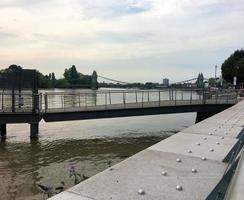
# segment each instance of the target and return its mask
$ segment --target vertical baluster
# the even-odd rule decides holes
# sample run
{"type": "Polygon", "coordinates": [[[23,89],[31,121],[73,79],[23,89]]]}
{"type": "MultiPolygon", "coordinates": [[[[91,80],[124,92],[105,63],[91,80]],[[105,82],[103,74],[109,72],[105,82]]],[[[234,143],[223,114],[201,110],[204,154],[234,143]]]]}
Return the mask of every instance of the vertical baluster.
{"type": "Polygon", "coordinates": [[[181,99],[183,102],[183,89],[181,92],[181,99]]]}
{"type": "Polygon", "coordinates": [[[45,113],[47,113],[48,107],[48,102],[47,93],[45,93],[44,97],[45,109],[45,113]]]}
{"type": "Polygon", "coordinates": [[[64,109],[64,98],[62,94],[61,95],[61,107],[63,111],[64,109]]]}
{"type": "Polygon", "coordinates": [[[2,111],[4,111],[4,93],[2,93],[2,111]]]}
{"type": "Polygon", "coordinates": [[[142,107],[144,107],[144,91],[142,91],[142,107]]]}
{"type": "Polygon", "coordinates": [[[171,96],[170,89],[169,90],[169,102],[171,100],[171,96]]]}
{"type": "Polygon", "coordinates": [[[161,105],[161,98],[160,91],[158,91],[159,101],[159,108],[161,105]]]}
{"type": "Polygon", "coordinates": [[[150,101],[149,96],[150,95],[149,91],[147,92],[148,96],[148,103],[150,101]]]}
{"type": "Polygon", "coordinates": [[[177,88],[175,91],[175,104],[176,106],[177,98],[177,88]]]}
{"type": "Polygon", "coordinates": [[[192,91],[191,89],[190,98],[190,104],[192,104],[192,91]]]}
{"type": "Polygon", "coordinates": [[[107,109],[107,92],[105,90],[105,109],[107,109]]]}
{"type": "Polygon", "coordinates": [[[216,89],[216,105],[218,102],[218,91],[216,89]]]}
{"type": "Polygon", "coordinates": [[[87,93],[85,93],[85,108],[87,111],[87,93]]]}
{"type": "Polygon", "coordinates": [[[80,92],[78,95],[80,96],[78,96],[79,100],[79,109],[81,106],[81,101],[80,94],[81,96],[80,92]]]}
{"type": "Polygon", "coordinates": [[[135,91],[136,99],[136,103],[138,103],[138,98],[137,91],[135,91]]]}
{"type": "Polygon", "coordinates": [[[125,108],[126,106],[126,94],[124,90],[123,92],[123,102],[125,108]]]}
{"type": "Polygon", "coordinates": [[[65,93],[63,96],[63,109],[65,112],[65,106],[66,108],[65,102],[66,104],[65,99],[65,93]]]}
{"type": "Polygon", "coordinates": [[[111,105],[112,104],[111,97],[111,92],[109,90],[109,104],[111,105]]]}

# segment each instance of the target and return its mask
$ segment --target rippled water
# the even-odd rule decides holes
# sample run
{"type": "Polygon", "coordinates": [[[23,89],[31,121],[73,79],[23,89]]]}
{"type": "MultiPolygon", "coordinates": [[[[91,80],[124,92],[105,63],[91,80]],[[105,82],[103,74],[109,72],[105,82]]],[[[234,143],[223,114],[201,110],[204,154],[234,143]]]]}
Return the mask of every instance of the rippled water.
{"type": "Polygon", "coordinates": [[[7,130],[7,139],[5,143],[0,143],[0,199],[6,200],[25,199],[43,199],[43,193],[37,188],[36,184],[40,184],[55,187],[60,186],[60,182],[64,180],[66,188],[73,186],[74,180],[69,177],[69,170],[73,165],[77,172],[89,177],[105,169],[109,166],[109,162],[113,164],[117,163],[130,156],[162,140],[172,134],[194,123],[196,117],[195,113],[189,113],[185,114],[177,114],[122,118],[76,121],[48,123],[40,122],[40,136],[39,141],[34,142],[30,142],[29,135],[29,126],[24,124],[18,125],[8,125],[7,130]]]}

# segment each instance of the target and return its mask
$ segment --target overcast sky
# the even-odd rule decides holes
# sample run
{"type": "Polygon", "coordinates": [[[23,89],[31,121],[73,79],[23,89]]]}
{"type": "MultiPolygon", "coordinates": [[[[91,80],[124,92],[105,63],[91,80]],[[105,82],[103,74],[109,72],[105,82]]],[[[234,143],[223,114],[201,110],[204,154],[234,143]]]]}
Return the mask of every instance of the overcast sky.
{"type": "Polygon", "coordinates": [[[93,70],[97,70],[98,74],[123,81],[161,81],[162,77],[168,77],[171,82],[196,77],[199,72],[203,72],[205,77],[214,76],[214,65],[221,66],[222,62],[235,50],[244,47],[244,0],[238,0],[0,0],[0,69],[4,68],[14,63],[27,68],[36,68],[43,73],[54,71],[59,78],[63,73],[64,69],[74,64],[80,72],[91,74],[93,70]]]}

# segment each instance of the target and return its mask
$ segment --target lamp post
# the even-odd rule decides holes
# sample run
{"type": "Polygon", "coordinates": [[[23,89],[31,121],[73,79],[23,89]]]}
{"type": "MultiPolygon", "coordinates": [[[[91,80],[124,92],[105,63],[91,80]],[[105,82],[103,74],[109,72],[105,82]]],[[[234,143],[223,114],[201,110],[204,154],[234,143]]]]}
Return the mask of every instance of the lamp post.
{"type": "Polygon", "coordinates": [[[217,67],[219,66],[215,65],[215,81],[217,78],[217,67]]]}

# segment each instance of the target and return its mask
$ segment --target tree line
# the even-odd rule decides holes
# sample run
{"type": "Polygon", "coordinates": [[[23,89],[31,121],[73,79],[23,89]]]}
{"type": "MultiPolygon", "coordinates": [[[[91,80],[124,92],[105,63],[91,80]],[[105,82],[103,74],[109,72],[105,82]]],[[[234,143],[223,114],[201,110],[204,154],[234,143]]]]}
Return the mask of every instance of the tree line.
{"type": "MultiPolygon", "coordinates": [[[[97,89],[98,85],[97,78],[97,72],[93,71],[92,75],[86,75],[79,72],[77,70],[75,65],[73,65],[69,68],[64,69],[63,77],[61,78],[56,78],[56,76],[54,72],[50,73],[47,75],[42,74],[40,71],[36,71],[38,83],[38,87],[41,88],[86,88],[97,89]]],[[[11,65],[6,69],[0,70],[0,79],[6,78],[4,79],[7,80],[8,75],[15,71],[21,71],[23,68],[20,66],[13,64],[15,65],[11,65]]],[[[27,80],[32,78],[31,75],[26,74],[25,77],[27,80]]]]}

